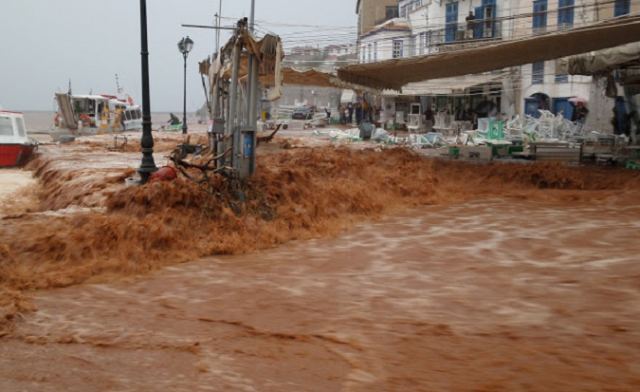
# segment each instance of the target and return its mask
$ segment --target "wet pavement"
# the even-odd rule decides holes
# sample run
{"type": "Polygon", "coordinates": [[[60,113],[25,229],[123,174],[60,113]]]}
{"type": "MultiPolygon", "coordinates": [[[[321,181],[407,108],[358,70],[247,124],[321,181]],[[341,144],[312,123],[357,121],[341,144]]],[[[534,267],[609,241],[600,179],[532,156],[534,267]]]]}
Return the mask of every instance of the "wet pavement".
{"type": "Polygon", "coordinates": [[[166,268],[148,275],[36,293],[37,312],[25,315],[12,334],[0,341],[0,390],[13,391],[161,390],[172,391],[482,391],[637,390],[640,386],[640,268],[638,264],[640,221],[640,208],[606,203],[563,203],[492,199],[463,204],[418,208],[379,221],[360,224],[337,238],[290,243],[275,249],[247,255],[209,258],[166,268]]]}

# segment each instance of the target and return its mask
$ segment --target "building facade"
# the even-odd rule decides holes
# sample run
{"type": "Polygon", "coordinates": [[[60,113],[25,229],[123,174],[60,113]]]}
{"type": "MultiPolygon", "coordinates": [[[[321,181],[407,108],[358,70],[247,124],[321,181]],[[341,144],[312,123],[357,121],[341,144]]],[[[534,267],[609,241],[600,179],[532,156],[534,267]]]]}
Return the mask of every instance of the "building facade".
{"type": "Polygon", "coordinates": [[[356,5],[356,14],[358,17],[358,36],[365,34],[376,26],[398,16],[398,0],[357,0],[356,5]]]}
{"type": "MultiPolygon", "coordinates": [[[[398,17],[376,26],[360,36],[359,45],[359,62],[364,63],[432,54],[462,49],[466,47],[486,44],[502,39],[505,35],[503,29],[503,19],[512,10],[502,6],[503,1],[489,0],[443,1],[435,0],[399,0],[398,5],[398,17]]],[[[397,112],[408,113],[411,104],[420,102],[423,110],[445,110],[450,113],[466,111],[490,100],[498,112],[504,107],[510,114],[516,111],[513,93],[509,95],[512,101],[506,102],[502,95],[503,81],[483,76],[482,80],[493,79],[489,82],[476,85],[468,78],[466,87],[457,83],[458,89],[454,95],[452,89],[420,83],[407,87],[405,92],[385,92],[382,99],[381,121],[387,121],[394,118],[397,112]]],[[[511,75],[504,81],[510,88],[513,84],[511,75]]]]}
{"type": "MultiPolygon", "coordinates": [[[[359,35],[358,58],[361,63],[380,61],[391,59],[434,54],[491,44],[503,40],[522,38],[589,25],[600,21],[640,12],[640,2],[628,0],[460,0],[399,0],[397,17],[372,27],[359,35]]],[[[577,97],[593,101],[594,93],[601,94],[592,77],[582,76],[571,76],[561,73],[556,60],[539,62],[496,72],[502,75],[499,83],[472,86],[457,94],[457,101],[463,105],[473,106],[480,101],[489,100],[495,103],[499,111],[506,116],[523,115],[540,116],[540,108],[572,119],[574,106],[570,103],[570,98],[577,97]]],[[[422,98],[421,102],[434,102],[422,98]]],[[[456,100],[446,100],[450,105],[456,100]]],[[[443,100],[440,93],[438,99],[443,100]]]]}
{"type": "MultiPolygon", "coordinates": [[[[590,106],[591,114],[586,127],[596,130],[609,129],[612,108],[615,104],[615,98],[605,99],[601,83],[588,76],[568,76],[559,71],[558,61],[542,61],[521,67],[519,87],[519,112],[536,117],[540,114],[538,109],[544,109],[571,119],[575,108],[569,100],[576,96],[594,104],[590,106]]],[[[585,26],[602,21],[624,16],[640,11],[640,2],[628,0],[598,1],[590,0],[520,0],[520,9],[525,12],[527,6],[533,17],[519,19],[515,27],[515,37],[540,34],[585,26]]]]}

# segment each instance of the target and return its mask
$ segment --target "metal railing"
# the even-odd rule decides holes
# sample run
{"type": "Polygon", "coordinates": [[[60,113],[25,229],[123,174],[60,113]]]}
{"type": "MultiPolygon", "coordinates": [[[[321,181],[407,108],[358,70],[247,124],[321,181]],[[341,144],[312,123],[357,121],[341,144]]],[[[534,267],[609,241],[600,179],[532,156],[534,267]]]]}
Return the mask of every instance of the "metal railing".
{"type": "Polygon", "coordinates": [[[446,45],[451,45],[477,43],[502,39],[502,20],[488,19],[484,19],[461,23],[453,23],[447,24],[445,28],[433,31],[432,34],[432,41],[435,42],[435,46],[445,50],[446,45]]]}

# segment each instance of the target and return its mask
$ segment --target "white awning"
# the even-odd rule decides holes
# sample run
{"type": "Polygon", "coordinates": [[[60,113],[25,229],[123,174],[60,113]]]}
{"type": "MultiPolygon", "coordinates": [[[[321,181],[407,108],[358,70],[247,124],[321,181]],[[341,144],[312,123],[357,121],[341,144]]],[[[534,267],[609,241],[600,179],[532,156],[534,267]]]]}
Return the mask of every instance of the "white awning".
{"type": "Polygon", "coordinates": [[[346,89],[342,91],[341,99],[341,103],[348,103],[353,102],[355,94],[355,91],[346,89]]]}
{"type": "Polygon", "coordinates": [[[469,88],[476,86],[498,81],[502,79],[504,73],[496,74],[488,74],[466,75],[463,76],[437,79],[420,82],[409,83],[403,87],[401,92],[394,90],[383,90],[383,96],[421,96],[444,95],[452,95],[456,93],[460,93],[469,88]]]}

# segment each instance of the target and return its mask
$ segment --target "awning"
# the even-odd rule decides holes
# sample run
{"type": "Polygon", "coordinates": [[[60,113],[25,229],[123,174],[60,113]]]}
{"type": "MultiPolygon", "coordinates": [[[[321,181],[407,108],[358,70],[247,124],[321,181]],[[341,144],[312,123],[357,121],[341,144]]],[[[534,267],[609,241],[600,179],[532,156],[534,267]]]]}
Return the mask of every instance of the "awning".
{"type": "Polygon", "coordinates": [[[467,75],[458,77],[435,79],[426,81],[411,83],[404,86],[401,91],[391,90],[384,90],[382,95],[387,96],[421,96],[444,95],[452,95],[457,92],[462,92],[467,89],[472,87],[489,83],[499,81],[503,78],[503,73],[498,74],[489,74],[467,75]]]}
{"type": "Polygon", "coordinates": [[[283,82],[284,85],[300,85],[320,87],[336,87],[330,80],[336,76],[313,69],[305,70],[299,70],[292,68],[285,68],[282,70],[283,82]]]}
{"type": "Polygon", "coordinates": [[[408,83],[433,79],[481,73],[546,60],[550,60],[639,41],[640,33],[640,16],[633,16],[603,22],[580,28],[534,36],[527,38],[500,42],[472,48],[404,59],[387,60],[382,62],[347,66],[338,70],[338,77],[344,81],[381,89],[391,89],[398,90],[408,83]]]}

